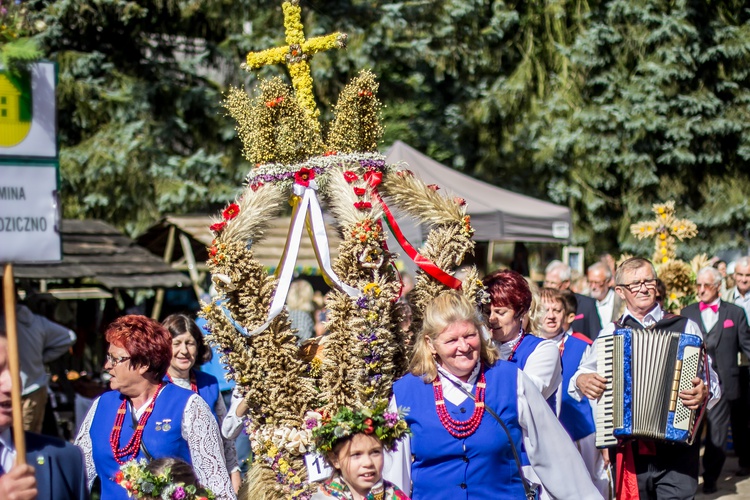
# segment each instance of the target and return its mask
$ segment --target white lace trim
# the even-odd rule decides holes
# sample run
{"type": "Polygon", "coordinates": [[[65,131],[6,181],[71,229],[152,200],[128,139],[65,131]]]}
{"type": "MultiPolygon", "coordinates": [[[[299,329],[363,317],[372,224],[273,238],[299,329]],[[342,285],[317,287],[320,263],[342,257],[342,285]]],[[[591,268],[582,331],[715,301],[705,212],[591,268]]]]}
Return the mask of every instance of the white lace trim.
{"type": "MultiPolygon", "coordinates": [[[[226,439],[222,437],[223,450],[226,461],[227,470],[231,473],[240,470],[237,455],[235,441],[226,439]]],[[[226,416],[227,410],[220,392],[214,408],[217,420],[217,425],[222,422],[226,416]]],[[[172,382],[176,385],[185,389],[191,390],[191,384],[190,379],[172,377],[172,382]]]]}

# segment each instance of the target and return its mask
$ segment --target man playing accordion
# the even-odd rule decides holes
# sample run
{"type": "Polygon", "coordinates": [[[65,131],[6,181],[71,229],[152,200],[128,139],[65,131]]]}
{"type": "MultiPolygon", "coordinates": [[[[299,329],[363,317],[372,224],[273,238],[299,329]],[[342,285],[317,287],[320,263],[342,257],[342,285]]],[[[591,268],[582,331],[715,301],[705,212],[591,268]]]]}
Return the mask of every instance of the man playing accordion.
{"type": "MultiPolygon", "coordinates": [[[[656,301],[656,271],[648,259],[632,258],[622,263],[618,268],[615,275],[616,284],[615,291],[626,304],[626,309],[618,321],[608,324],[602,331],[589,355],[583,361],[567,388],[570,395],[579,400],[584,397],[598,401],[606,389],[606,379],[597,373],[597,347],[618,328],[651,329],[691,334],[703,338],[700,329],[696,323],[684,317],[665,312],[656,301]]],[[[619,441],[617,452],[617,499],[650,499],[654,498],[692,499],[696,493],[698,484],[700,443],[696,440],[692,445],[679,444],[643,439],[619,441]]],[[[692,389],[680,391],[679,397],[685,407],[691,410],[699,410],[708,397],[708,408],[712,407],[721,396],[718,377],[709,364],[710,389],[701,377],[692,378],[692,389]]]]}

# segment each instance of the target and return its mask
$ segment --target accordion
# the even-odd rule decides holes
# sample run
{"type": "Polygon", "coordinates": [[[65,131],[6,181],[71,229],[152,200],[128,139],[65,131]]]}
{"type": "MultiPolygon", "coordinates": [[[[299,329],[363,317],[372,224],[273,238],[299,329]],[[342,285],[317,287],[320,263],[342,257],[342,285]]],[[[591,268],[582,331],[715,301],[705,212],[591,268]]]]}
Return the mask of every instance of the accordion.
{"type": "Polygon", "coordinates": [[[684,406],[678,395],[680,391],[692,388],[692,379],[699,375],[703,366],[704,354],[702,339],[696,335],[655,330],[618,329],[611,336],[597,338],[597,372],[607,379],[605,392],[597,404],[596,415],[596,447],[604,447],[616,444],[618,438],[644,438],[691,444],[694,438],[697,411],[691,410],[684,406]]]}

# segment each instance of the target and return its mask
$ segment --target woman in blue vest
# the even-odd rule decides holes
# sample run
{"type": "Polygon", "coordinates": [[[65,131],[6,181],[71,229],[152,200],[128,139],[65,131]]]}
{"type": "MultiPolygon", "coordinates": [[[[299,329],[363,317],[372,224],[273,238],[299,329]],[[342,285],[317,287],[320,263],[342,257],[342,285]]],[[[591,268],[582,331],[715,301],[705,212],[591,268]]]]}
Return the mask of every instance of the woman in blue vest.
{"type": "Polygon", "coordinates": [[[554,344],[524,330],[522,326],[523,320],[532,303],[532,294],[526,279],[515,271],[506,269],[492,273],[484,278],[484,284],[490,294],[491,302],[486,312],[493,340],[500,353],[500,358],[514,363],[526,373],[552,407],[555,408],[556,394],[562,376],[562,369],[559,351],[554,344]]]}
{"type": "Polygon", "coordinates": [[[163,381],[172,358],[171,334],[157,322],[143,316],[129,315],[117,319],[108,328],[105,335],[109,345],[104,369],[110,374],[111,391],[104,394],[94,402],[80,429],[75,443],[83,450],[90,488],[97,476],[101,478],[103,500],[128,500],[127,492],[113,480],[121,465],[133,459],[179,458],[192,465],[200,483],[211,489],[221,500],[230,500],[235,498],[223,458],[219,429],[211,410],[202,398],[188,390],[163,381]]]}
{"type": "MultiPolygon", "coordinates": [[[[195,369],[211,359],[212,353],[209,347],[205,344],[202,332],[196,323],[190,318],[183,314],[173,314],[165,318],[162,323],[172,336],[172,359],[164,380],[199,394],[204,399],[211,409],[220,428],[227,412],[225,404],[220,392],[218,380],[212,375],[195,369]]],[[[235,440],[222,438],[225,459],[235,493],[239,490],[241,482],[240,468],[238,464],[235,440]]]]}
{"type": "Polygon", "coordinates": [[[392,406],[410,407],[406,420],[414,435],[399,444],[399,449],[387,466],[385,477],[407,491],[411,488],[413,500],[440,499],[525,499],[525,494],[512,446],[519,450],[524,445],[531,463],[548,492],[555,498],[602,499],[592,484],[582,461],[569,438],[534,384],[516,365],[498,359],[498,352],[481,335],[482,319],[471,303],[458,292],[448,291],[438,296],[425,310],[422,331],[417,337],[408,374],[395,383],[392,406]],[[503,420],[509,431],[509,436],[485,408],[490,408],[503,420]],[[477,404],[457,386],[471,393],[477,404]]]}

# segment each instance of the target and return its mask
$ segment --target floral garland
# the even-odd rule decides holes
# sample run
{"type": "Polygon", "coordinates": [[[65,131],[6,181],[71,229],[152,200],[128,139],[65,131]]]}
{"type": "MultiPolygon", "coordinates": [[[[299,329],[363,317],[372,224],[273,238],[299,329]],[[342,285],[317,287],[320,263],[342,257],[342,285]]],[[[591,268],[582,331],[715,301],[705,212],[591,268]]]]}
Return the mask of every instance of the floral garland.
{"type": "Polygon", "coordinates": [[[388,412],[388,400],[379,400],[372,409],[366,407],[356,410],[343,406],[335,415],[331,416],[326,413],[310,412],[306,415],[306,426],[311,429],[317,450],[323,453],[331,451],[338,440],[360,433],[378,438],[388,450],[394,451],[398,440],[404,436],[412,434],[404,418],[408,411],[402,407],[395,412],[388,412]]]}
{"type": "MultiPolygon", "coordinates": [[[[255,190],[264,185],[270,183],[276,184],[282,189],[290,188],[299,172],[305,170],[310,171],[319,178],[325,173],[332,169],[343,168],[354,169],[365,166],[385,170],[384,156],[378,153],[355,153],[339,154],[333,151],[320,156],[311,157],[297,164],[290,164],[268,163],[255,168],[246,176],[246,184],[255,190]]],[[[325,181],[320,183],[321,189],[325,189],[325,181]]]]}
{"type": "Polygon", "coordinates": [[[167,466],[164,471],[156,475],[147,469],[148,461],[142,460],[132,460],[123,464],[115,475],[114,479],[116,483],[126,489],[129,497],[136,498],[158,498],[162,500],[212,500],[217,497],[207,488],[190,485],[180,482],[174,482],[170,470],[167,466]]]}

